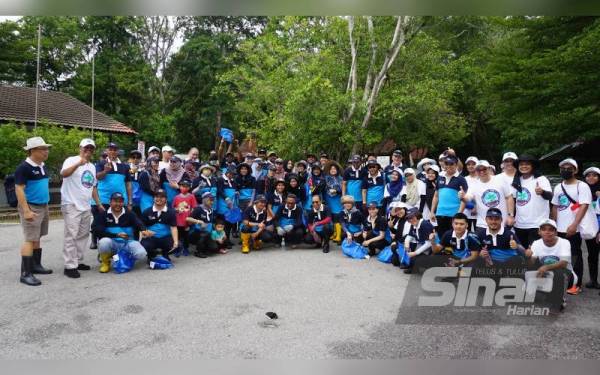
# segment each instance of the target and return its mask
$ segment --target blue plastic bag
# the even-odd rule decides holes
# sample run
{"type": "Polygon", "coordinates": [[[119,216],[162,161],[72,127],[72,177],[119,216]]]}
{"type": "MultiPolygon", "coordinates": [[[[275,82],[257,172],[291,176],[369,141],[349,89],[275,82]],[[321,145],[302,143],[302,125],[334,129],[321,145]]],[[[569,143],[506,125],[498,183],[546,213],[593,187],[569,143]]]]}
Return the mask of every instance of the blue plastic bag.
{"type": "Polygon", "coordinates": [[[150,261],[149,266],[152,269],[169,269],[173,267],[173,265],[169,260],[164,257],[160,255],[159,255],[155,257],[150,261]]]}
{"type": "Polygon", "coordinates": [[[350,243],[347,242],[347,239],[344,239],[341,246],[343,254],[347,256],[354,259],[366,259],[368,253],[367,249],[358,243],[354,241],[350,243]]]}
{"type": "Polygon", "coordinates": [[[234,206],[226,211],[224,215],[225,220],[229,223],[234,224],[242,221],[242,215],[241,211],[239,207],[234,206]]]}
{"type": "Polygon", "coordinates": [[[408,253],[403,245],[404,244],[398,244],[396,251],[398,255],[399,260],[402,265],[408,266],[410,265],[411,259],[408,255],[408,253]]]}
{"type": "Polygon", "coordinates": [[[125,246],[121,247],[113,257],[111,262],[114,272],[119,274],[129,272],[134,267],[136,259],[134,257],[128,250],[127,243],[125,246]]]}
{"type": "Polygon", "coordinates": [[[231,143],[233,142],[234,137],[233,133],[230,129],[226,128],[221,128],[219,134],[226,142],[231,143]]]}
{"type": "Polygon", "coordinates": [[[391,246],[386,246],[385,248],[381,250],[377,257],[378,260],[384,263],[391,263],[391,261],[393,253],[391,249],[391,246]]]}

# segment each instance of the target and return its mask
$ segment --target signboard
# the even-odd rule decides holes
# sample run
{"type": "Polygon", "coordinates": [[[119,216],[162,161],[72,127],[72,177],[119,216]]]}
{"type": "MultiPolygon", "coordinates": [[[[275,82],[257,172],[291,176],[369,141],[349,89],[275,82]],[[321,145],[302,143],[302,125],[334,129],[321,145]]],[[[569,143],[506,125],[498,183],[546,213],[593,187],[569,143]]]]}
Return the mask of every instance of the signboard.
{"type": "Polygon", "coordinates": [[[142,156],[142,159],[145,159],[145,154],[146,156],[145,149],[145,142],[143,141],[138,141],[137,148],[137,150],[141,152],[142,156]]]}

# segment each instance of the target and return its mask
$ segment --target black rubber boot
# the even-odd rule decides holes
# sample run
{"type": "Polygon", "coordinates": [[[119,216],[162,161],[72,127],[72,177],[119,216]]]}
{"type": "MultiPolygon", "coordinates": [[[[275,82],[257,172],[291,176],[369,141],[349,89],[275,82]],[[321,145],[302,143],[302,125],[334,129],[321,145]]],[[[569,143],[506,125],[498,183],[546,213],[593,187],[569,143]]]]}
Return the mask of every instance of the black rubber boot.
{"type": "Polygon", "coordinates": [[[40,248],[33,250],[33,264],[32,273],[35,274],[52,274],[53,270],[44,268],[41,264],[42,250],[41,248],[40,248]]]}
{"type": "Polygon", "coordinates": [[[33,261],[33,256],[22,256],[21,273],[20,282],[32,286],[36,286],[41,285],[41,281],[36,278],[32,273],[33,264],[34,260],[33,261]]]}
{"type": "Polygon", "coordinates": [[[96,235],[92,231],[91,238],[90,249],[92,249],[94,250],[98,248],[97,245],[98,240],[96,235]]]}
{"type": "Polygon", "coordinates": [[[330,249],[329,239],[327,238],[322,240],[322,249],[323,253],[328,253],[330,249]]]}

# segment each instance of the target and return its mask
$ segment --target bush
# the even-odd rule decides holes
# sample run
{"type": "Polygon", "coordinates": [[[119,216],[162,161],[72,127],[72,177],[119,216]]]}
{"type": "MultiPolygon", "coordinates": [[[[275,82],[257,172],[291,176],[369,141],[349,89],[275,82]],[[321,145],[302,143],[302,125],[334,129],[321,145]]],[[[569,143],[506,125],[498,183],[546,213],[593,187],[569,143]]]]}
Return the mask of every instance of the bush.
{"type": "MultiPolygon", "coordinates": [[[[33,136],[40,136],[48,143],[52,145],[46,165],[48,169],[50,177],[54,182],[60,181],[60,170],[65,159],[70,156],[78,154],[79,144],[82,138],[89,138],[91,135],[89,131],[85,131],[73,128],[64,128],[44,122],[40,122],[35,133],[27,129],[27,127],[13,123],[3,124],[0,125],[0,178],[13,173],[19,163],[27,157],[26,151],[22,150],[26,143],[26,139],[33,136]]],[[[95,132],[94,137],[97,145],[105,145],[108,141],[108,137],[106,134],[95,132]]],[[[100,146],[96,151],[98,154],[100,146]]]]}

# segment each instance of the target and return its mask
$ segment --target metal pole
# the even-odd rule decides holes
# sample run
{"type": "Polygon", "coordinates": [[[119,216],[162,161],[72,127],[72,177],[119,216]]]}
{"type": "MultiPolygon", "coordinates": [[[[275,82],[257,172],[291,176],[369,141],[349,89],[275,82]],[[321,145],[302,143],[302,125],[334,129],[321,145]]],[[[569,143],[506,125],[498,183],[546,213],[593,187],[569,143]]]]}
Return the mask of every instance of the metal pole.
{"type": "Polygon", "coordinates": [[[91,112],[91,134],[93,140],[94,138],[94,100],[95,80],[95,45],[92,57],[92,85],[91,112]]]}
{"type": "Polygon", "coordinates": [[[34,134],[37,129],[38,113],[39,89],[39,85],[40,65],[40,60],[41,38],[41,24],[38,24],[38,29],[37,52],[37,56],[36,79],[35,103],[34,128],[34,134]]]}

